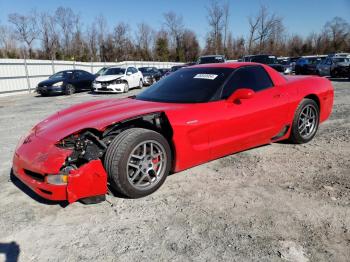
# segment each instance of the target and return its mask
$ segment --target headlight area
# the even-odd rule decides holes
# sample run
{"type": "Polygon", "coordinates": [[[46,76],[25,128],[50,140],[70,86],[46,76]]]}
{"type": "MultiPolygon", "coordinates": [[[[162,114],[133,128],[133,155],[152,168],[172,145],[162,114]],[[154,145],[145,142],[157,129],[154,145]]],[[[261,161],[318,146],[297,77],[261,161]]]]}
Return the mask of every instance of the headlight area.
{"type": "Polygon", "coordinates": [[[63,166],[58,174],[47,175],[46,182],[53,185],[67,185],[67,199],[69,203],[75,202],[79,199],[88,199],[89,203],[97,203],[105,200],[105,195],[107,192],[107,174],[103,166],[101,159],[107,148],[107,146],[103,140],[96,134],[88,130],[85,130],[67,137],[58,142],[56,146],[61,148],[73,150],[72,152],[67,158],[63,166]]]}
{"type": "Polygon", "coordinates": [[[51,85],[54,87],[61,87],[63,85],[63,81],[58,82],[51,85]]]}
{"type": "Polygon", "coordinates": [[[71,172],[71,168],[75,169],[84,164],[92,160],[96,160],[101,158],[104,154],[107,148],[107,146],[103,140],[97,135],[88,130],[86,130],[69,136],[63,139],[56,144],[58,147],[72,150],[72,154],[68,157],[63,168],[68,168],[67,170],[71,172]]]}

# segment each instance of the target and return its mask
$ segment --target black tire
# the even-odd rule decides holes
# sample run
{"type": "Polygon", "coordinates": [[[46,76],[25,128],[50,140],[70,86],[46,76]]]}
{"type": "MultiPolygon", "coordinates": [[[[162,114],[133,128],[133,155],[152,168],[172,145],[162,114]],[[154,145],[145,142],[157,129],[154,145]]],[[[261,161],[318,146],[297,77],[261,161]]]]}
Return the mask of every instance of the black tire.
{"type": "Polygon", "coordinates": [[[127,82],[125,82],[124,90],[123,91],[124,93],[128,93],[129,91],[129,86],[127,82]]]}
{"type": "Polygon", "coordinates": [[[289,138],[292,143],[299,144],[306,143],[312,140],[313,138],[316,134],[318,129],[319,123],[319,108],[317,104],[314,100],[306,98],[301,101],[296,110],[295,113],[292,125],[291,133],[289,138]],[[304,129],[300,130],[301,126],[303,128],[302,124],[299,123],[304,120],[302,120],[303,114],[307,107],[308,107],[315,112],[315,121],[314,125],[312,129],[308,135],[303,135],[301,131],[305,130],[304,129]]]}
{"type": "Polygon", "coordinates": [[[170,147],[166,139],[160,134],[151,130],[140,128],[131,128],[124,131],[114,138],[114,139],[109,146],[105,155],[104,163],[110,182],[112,189],[125,196],[131,198],[138,198],[146,196],[157,190],[164,182],[171,169],[172,157],[170,147]],[[164,149],[164,159],[166,159],[162,176],[157,181],[153,186],[147,189],[140,190],[133,186],[128,177],[128,160],[134,149],[136,147],[141,143],[147,141],[154,141],[162,145],[164,149]]]}
{"type": "Polygon", "coordinates": [[[143,83],[142,79],[139,80],[139,84],[138,88],[141,89],[143,88],[143,83]]]}
{"type": "Polygon", "coordinates": [[[68,84],[66,85],[65,94],[67,95],[71,95],[75,93],[75,88],[72,84],[68,84]]]}

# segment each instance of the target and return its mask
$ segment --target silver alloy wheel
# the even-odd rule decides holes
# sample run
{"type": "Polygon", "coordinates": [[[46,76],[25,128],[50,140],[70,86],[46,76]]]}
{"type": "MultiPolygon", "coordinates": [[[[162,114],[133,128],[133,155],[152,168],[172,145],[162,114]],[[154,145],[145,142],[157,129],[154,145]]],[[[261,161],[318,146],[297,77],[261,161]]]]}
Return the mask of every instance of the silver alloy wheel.
{"type": "Polygon", "coordinates": [[[299,133],[302,138],[307,139],[313,135],[316,131],[317,123],[318,119],[317,118],[318,116],[316,108],[311,104],[307,104],[302,110],[299,116],[298,125],[298,129],[299,133]]]}
{"type": "Polygon", "coordinates": [[[164,175],[166,168],[167,163],[166,152],[164,148],[161,144],[154,140],[148,140],[140,143],[132,150],[127,162],[127,177],[130,184],[135,188],[139,190],[147,190],[155,186],[161,179],[164,175]]]}

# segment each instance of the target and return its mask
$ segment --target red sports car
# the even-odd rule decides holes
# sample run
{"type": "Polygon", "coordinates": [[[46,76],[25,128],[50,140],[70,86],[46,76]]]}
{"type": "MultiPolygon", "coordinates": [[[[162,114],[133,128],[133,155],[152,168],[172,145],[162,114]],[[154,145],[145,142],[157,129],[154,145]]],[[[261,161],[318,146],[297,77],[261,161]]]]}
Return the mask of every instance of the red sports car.
{"type": "Polygon", "coordinates": [[[330,82],[325,78],[309,76],[305,77],[283,76],[268,66],[254,63],[223,63],[198,65],[181,69],[158,82],[135,97],[92,101],[80,104],[58,112],[39,123],[18,143],[13,160],[13,174],[39,195],[50,200],[66,200],[70,203],[79,200],[87,203],[102,201],[107,193],[107,184],[112,191],[131,198],[143,197],[157,190],[163,183],[170,172],[176,172],[240,151],[277,141],[289,139],[292,143],[306,143],[315,136],[320,122],[325,121],[331,114],[334,92],[330,82]]]}

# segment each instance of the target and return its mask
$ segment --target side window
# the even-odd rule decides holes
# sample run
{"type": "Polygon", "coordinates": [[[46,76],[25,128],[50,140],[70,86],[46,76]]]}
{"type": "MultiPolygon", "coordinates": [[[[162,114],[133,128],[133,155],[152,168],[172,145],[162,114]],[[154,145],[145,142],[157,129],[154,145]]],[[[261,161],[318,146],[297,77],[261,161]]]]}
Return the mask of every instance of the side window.
{"type": "Polygon", "coordinates": [[[133,73],[137,73],[139,71],[137,69],[133,67],[132,70],[133,73]]]}
{"type": "Polygon", "coordinates": [[[130,67],[128,67],[126,73],[131,73],[132,75],[133,71],[132,73],[132,68],[130,67]]]}
{"type": "Polygon", "coordinates": [[[81,71],[75,71],[74,74],[74,78],[76,79],[80,79],[84,76],[83,75],[81,71]]]}
{"type": "Polygon", "coordinates": [[[327,60],[327,65],[331,65],[332,64],[332,60],[330,59],[327,60]]]}
{"type": "Polygon", "coordinates": [[[222,94],[222,98],[226,99],[236,90],[242,88],[248,88],[253,90],[256,92],[260,91],[273,86],[273,84],[268,74],[263,67],[259,66],[248,66],[246,67],[242,67],[237,70],[226,84],[223,90],[222,94]]]}

